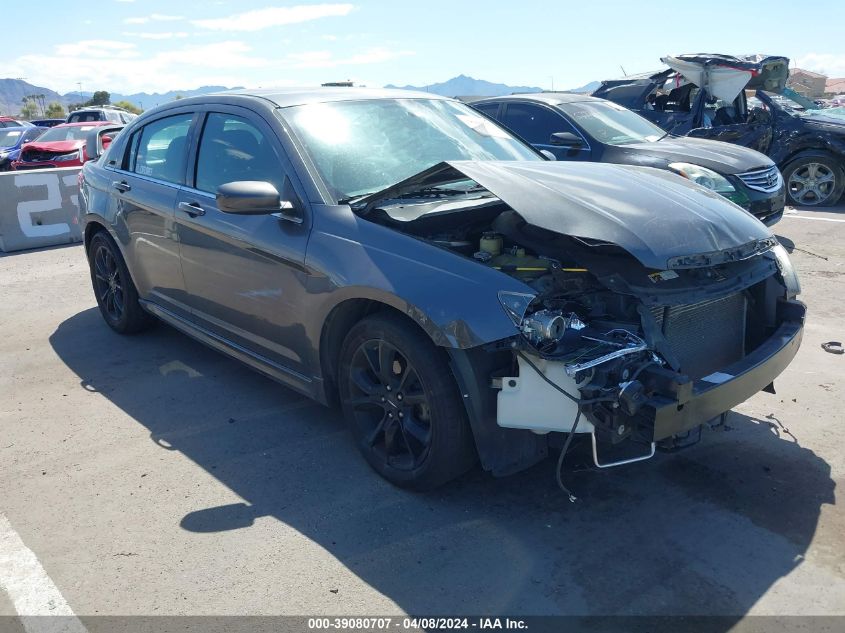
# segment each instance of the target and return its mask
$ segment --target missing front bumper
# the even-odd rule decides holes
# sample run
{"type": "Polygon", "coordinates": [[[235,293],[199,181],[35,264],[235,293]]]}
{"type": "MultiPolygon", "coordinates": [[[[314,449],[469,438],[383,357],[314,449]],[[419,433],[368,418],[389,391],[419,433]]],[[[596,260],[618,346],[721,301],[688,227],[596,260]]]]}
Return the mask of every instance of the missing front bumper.
{"type": "Polygon", "coordinates": [[[796,355],[802,341],[804,308],[800,302],[792,301],[790,307],[796,318],[782,323],[770,338],[745,358],[721,370],[694,382],[673,381],[667,384],[661,394],[653,396],[646,404],[644,408],[653,414],[651,441],[658,441],[687,431],[713,419],[743,402],[772,383],[776,377],[782,373],[796,355]]]}

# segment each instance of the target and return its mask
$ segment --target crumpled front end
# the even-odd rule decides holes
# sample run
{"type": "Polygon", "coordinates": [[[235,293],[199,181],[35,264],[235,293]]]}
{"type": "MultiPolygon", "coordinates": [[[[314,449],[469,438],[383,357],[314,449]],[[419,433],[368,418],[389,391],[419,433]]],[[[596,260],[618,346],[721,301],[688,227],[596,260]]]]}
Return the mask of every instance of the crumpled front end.
{"type": "Polygon", "coordinates": [[[697,268],[651,272],[628,260],[621,274],[606,262],[594,261],[583,272],[554,269],[529,283],[541,291],[529,301],[507,294],[501,299],[514,311],[521,300],[525,310],[515,322],[520,333],[511,343],[514,353],[513,370],[493,379],[497,394],[497,424],[503,427],[528,429],[536,433],[571,432],[593,434],[595,463],[603,466],[594,447],[630,441],[643,445],[642,456],[652,455],[656,443],[672,449],[686,441],[690,432],[770,386],[797,353],[802,337],[805,306],[794,298],[799,288],[786,253],[779,244],[767,252],[747,259],[697,268]],[[576,275],[599,282],[578,287],[576,275]]]}
{"type": "MultiPolygon", "coordinates": [[[[607,465],[600,448],[625,442],[644,445],[640,456],[651,456],[657,443],[674,447],[681,435],[713,419],[770,385],[789,363],[800,345],[805,308],[795,298],[801,290],[786,252],[773,235],[751,215],[716,194],[661,171],[609,165],[512,164],[488,163],[445,163],[364,201],[361,214],[509,277],[509,284],[495,289],[501,309],[513,324],[513,336],[483,342],[468,351],[451,353],[484,466],[498,475],[514,472],[541,459],[553,434],[590,433],[597,465],[607,465]],[[478,184],[462,193],[437,187],[468,179],[478,184]]],[[[485,274],[485,287],[496,278],[485,274]]]]}

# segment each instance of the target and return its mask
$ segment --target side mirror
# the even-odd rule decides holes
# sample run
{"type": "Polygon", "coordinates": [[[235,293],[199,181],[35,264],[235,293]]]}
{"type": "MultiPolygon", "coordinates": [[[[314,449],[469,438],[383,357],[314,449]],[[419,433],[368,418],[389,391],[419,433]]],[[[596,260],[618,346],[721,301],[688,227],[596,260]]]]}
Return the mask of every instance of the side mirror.
{"type": "Polygon", "coordinates": [[[545,156],[547,160],[552,161],[556,161],[557,159],[555,155],[551,152],[547,150],[543,149],[538,151],[544,156],[545,156]]]}
{"type": "Polygon", "coordinates": [[[238,181],[223,184],[219,186],[216,195],[217,208],[222,212],[243,215],[259,215],[278,214],[279,218],[298,224],[302,223],[303,219],[291,202],[281,200],[280,195],[275,186],[268,182],[262,181],[238,181]]]}
{"type": "Polygon", "coordinates": [[[582,139],[572,132],[559,132],[551,135],[550,140],[551,145],[567,147],[579,147],[583,145],[582,139]]]}
{"type": "Polygon", "coordinates": [[[115,125],[113,126],[98,126],[91,130],[86,138],[85,152],[86,160],[91,161],[97,160],[105,151],[123,127],[123,125],[115,125]]]}

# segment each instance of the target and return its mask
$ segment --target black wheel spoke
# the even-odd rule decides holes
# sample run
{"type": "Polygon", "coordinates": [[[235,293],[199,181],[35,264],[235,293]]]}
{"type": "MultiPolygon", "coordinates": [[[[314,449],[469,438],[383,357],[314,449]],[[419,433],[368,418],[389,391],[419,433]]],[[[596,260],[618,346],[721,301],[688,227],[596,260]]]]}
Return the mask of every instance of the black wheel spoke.
{"type": "Polygon", "coordinates": [[[412,365],[406,363],[401,374],[398,378],[397,392],[403,392],[417,385],[419,381],[417,374],[412,365]]]}
{"type": "Polygon", "coordinates": [[[428,445],[430,441],[430,429],[425,426],[413,415],[406,414],[403,419],[402,424],[405,433],[416,441],[420,446],[424,447],[428,445]]]}
{"type": "Polygon", "coordinates": [[[95,267],[98,275],[102,278],[107,280],[109,276],[109,272],[107,269],[106,264],[103,258],[102,254],[103,250],[101,248],[97,253],[95,260],[95,267]]]}
{"type": "Polygon", "coordinates": [[[388,418],[387,417],[386,413],[382,412],[382,416],[381,419],[376,426],[367,437],[366,440],[368,446],[371,447],[375,446],[378,441],[379,437],[384,431],[385,425],[388,418]]]}
{"type": "Polygon", "coordinates": [[[122,291],[117,287],[113,293],[112,293],[115,310],[120,315],[123,311],[123,298],[122,291]]]}
{"type": "Polygon", "coordinates": [[[409,393],[405,392],[403,395],[403,400],[406,405],[422,405],[427,403],[427,398],[423,392],[409,393]]]}
{"type": "Polygon", "coordinates": [[[353,369],[352,378],[352,384],[362,393],[369,397],[375,396],[379,391],[380,385],[369,377],[369,372],[364,369],[353,369]]]}
{"type": "Polygon", "coordinates": [[[379,341],[378,348],[378,354],[379,376],[382,382],[385,386],[390,385],[394,378],[393,365],[397,355],[395,349],[390,345],[383,341],[379,341]]]}

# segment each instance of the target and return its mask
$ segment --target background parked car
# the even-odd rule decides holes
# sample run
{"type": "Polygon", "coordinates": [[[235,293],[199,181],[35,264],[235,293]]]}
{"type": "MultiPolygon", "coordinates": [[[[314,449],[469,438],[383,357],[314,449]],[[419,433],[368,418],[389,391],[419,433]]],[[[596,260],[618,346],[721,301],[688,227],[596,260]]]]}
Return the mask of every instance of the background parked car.
{"type": "Polygon", "coordinates": [[[38,138],[48,128],[36,127],[6,127],[0,128],[0,171],[9,171],[11,168],[11,163],[19,158],[22,145],[38,138]]]}
{"type": "Polygon", "coordinates": [[[42,119],[32,120],[29,122],[36,126],[48,128],[67,122],[65,119],[53,118],[48,119],[42,119]]]}
{"type": "Polygon", "coordinates": [[[616,102],[635,111],[674,134],[719,140],[751,147],[769,156],[779,167],[786,182],[788,200],[795,205],[819,206],[836,204],[845,189],[845,120],[829,111],[807,109],[782,93],[788,76],[788,58],[757,55],[739,58],[721,55],[679,55],[661,60],[671,67],[667,70],[605,81],[592,95],[616,102]],[[758,107],[749,107],[745,89],[754,90],[758,107]]]}
{"type": "Polygon", "coordinates": [[[719,193],[754,214],[758,219],[771,226],[781,218],[785,204],[784,183],[778,169],[767,156],[750,149],[716,141],[672,136],[653,123],[616,103],[579,94],[559,93],[537,93],[488,98],[472,102],[473,107],[499,122],[538,149],[551,152],[559,160],[582,160],[654,167],[673,171],[719,193]]]}
{"type": "Polygon", "coordinates": [[[121,108],[114,106],[104,106],[100,107],[88,107],[71,112],[68,116],[66,122],[73,123],[103,121],[126,124],[136,119],[138,115],[121,108]]]}
{"type": "Polygon", "coordinates": [[[0,116],[0,128],[11,127],[29,127],[34,125],[26,121],[18,120],[10,117],[6,117],[0,116]]]}
{"type": "Polygon", "coordinates": [[[100,126],[114,126],[110,121],[97,121],[88,123],[67,123],[56,126],[47,130],[33,142],[29,142],[22,146],[19,158],[12,163],[12,169],[17,170],[42,169],[48,168],[81,166],[87,159],[86,141],[90,131],[100,126]]]}

